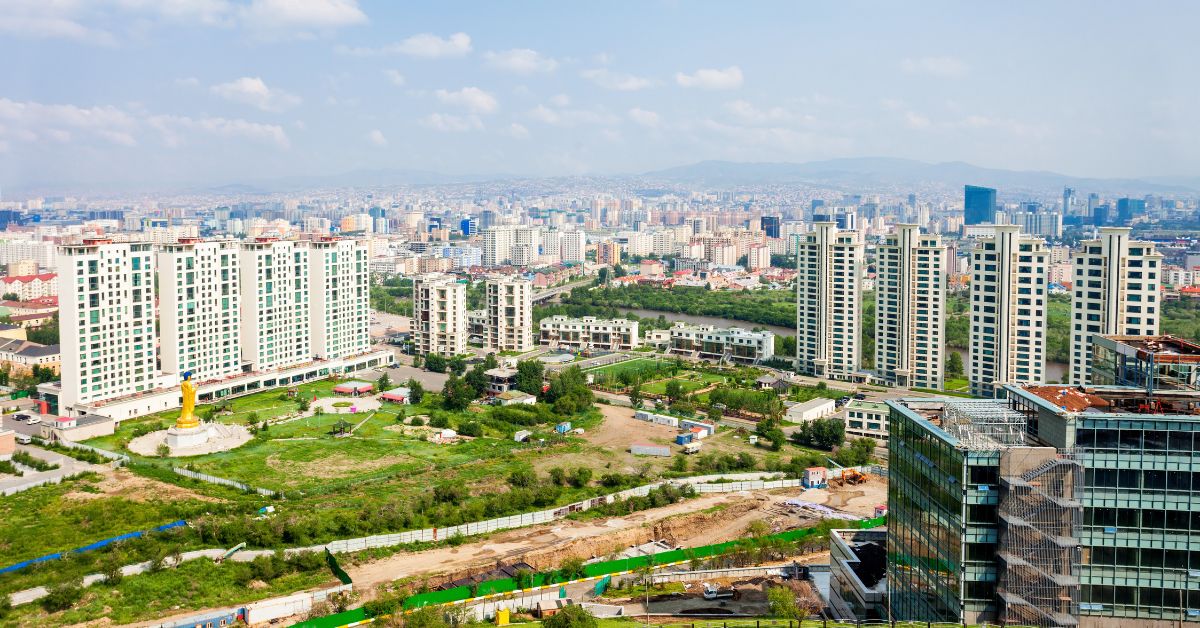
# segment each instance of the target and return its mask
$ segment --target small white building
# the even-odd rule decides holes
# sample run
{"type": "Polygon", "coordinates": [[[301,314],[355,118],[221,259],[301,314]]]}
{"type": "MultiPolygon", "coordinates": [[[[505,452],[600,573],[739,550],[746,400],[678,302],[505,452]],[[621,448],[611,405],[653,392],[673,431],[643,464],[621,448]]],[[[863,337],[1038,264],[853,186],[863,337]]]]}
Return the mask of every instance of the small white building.
{"type": "Polygon", "coordinates": [[[821,398],[816,398],[808,401],[797,403],[789,407],[786,411],[786,419],[791,422],[796,423],[808,422],[827,417],[837,413],[836,404],[833,399],[821,398]]]}

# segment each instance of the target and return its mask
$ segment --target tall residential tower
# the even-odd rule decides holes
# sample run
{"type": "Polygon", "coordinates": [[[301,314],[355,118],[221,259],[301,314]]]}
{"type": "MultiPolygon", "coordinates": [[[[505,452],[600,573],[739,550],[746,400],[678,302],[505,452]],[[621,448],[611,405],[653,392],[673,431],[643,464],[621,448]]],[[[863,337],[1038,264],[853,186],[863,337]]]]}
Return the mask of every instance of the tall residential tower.
{"type": "Polygon", "coordinates": [[[839,230],[833,222],[820,222],[813,225],[812,231],[799,237],[797,255],[797,352],[799,371],[810,376],[851,381],[859,376],[861,355],[860,332],[861,275],[863,263],[864,248],[857,232],[839,230]]]}
{"type": "Polygon", "coordinates": [[[921,234],[916,224],[897,225],[897,229],[877,247],[876,303],[876,349],[875,368],[880,376],[895,386],[911,388],[941,389],[943,372],[943,332],[945,320],[946,251],[938,235],[921,234]]]}
{"type": "Polygon", "coordinates": [[[1016,225],[997,225],[994,237],[980,240],[972,254],[970,354],[969,377],[971,394],[981,397],[1003,397],[1003,386],[1010,383],[1043,381],[1045,364],[1047,289],[1047,253],[1043,239],[1022,235],[1016,225]]]}
{"type": "Polygon", "coordinates": [[[1071,337],[1071,360],[1070,383],[1087,384],[1090,380],[1092,335],[1148,336],[1157,334],[1161,315],[1159,297],[1161,285],[1161,256],[1152,242],[1130,241],[1131,228],[1105,227],[1099,230],[1099,239],[1082,242],[1073,262],[1071,337]]]}

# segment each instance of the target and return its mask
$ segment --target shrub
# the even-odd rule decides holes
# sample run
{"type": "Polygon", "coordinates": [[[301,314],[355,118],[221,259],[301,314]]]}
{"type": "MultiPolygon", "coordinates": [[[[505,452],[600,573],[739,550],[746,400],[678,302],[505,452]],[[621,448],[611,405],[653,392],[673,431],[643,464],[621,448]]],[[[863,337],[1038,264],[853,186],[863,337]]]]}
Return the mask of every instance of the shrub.
{"type": "Polygon", "coordinates": [[[81,583],[75,580],[58,584],[51,588],[47,595],[40,600],[42,606],[48,613],[53,613],[69,609],[82,598],[83,594],[81,583]]]}
{"type": "Polygon", "coordinates": [[[550,617],[542,621],[543,628],[598,628],[598,623],[595,617],[587,610],[580,606],[574,605],[570,606],[566,606],[550,617]]]}
{"type": "Polygon", "coordinates": [[[483,428],[481,424],[475,421],[469,421],[460,424],[458,427],[459,434],[470,437],[479,437],[483,436],[483,428]]]}
{"type": "Polygon", "coordinates": [[[424,418],[419,417],[413,417],[410,422],[410,425],[415,426],[424,426],[425,424],[424,418]]]}
{"type": "Polygon", "coordinates": [[[449,427],[449,417],[446,413],[436,412],[431,415],[428,425],[431,427],[442,429],[449,427]]]}

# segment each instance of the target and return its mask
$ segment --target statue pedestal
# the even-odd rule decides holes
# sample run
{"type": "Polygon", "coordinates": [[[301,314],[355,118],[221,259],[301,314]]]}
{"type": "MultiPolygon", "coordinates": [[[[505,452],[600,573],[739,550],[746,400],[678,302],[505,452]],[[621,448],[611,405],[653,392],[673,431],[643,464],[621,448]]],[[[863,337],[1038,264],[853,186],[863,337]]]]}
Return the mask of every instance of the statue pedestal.
{"type": "Polygon", "coordinates": [[[201,445],[206,443],[210,440],[209,425],[202,424],[196,427],[183,429],[172,427],[167,430],[166,444],[173,451],[183,448],[189,448],[201,445]]]}

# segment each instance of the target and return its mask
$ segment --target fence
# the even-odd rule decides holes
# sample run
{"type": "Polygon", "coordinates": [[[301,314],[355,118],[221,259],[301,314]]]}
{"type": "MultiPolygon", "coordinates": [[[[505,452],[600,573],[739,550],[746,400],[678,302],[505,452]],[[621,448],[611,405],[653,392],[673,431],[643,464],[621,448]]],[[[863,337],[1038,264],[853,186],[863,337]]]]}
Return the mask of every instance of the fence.
{"type": "Polygon", "coordinates": [[[281,497],[282,494],[268,489],[253,487],[236,481],[209,475],[176,467],[172,468],[174,473],[187,477],[210,483],[232,487],[245,491],[254,491],[261,495],[268,497],[281,497]]]}
{"type": "MultiPolygon", "coordinates": [[[[149,532],[136,531],[98,541],[91,544],[63,552],[51,554],[28,560],[0,569],[0,574],[13,572],[35,564],[63,558],[66,554],[79,553],[99,549],[112,543],[140,537],[149,532]]],[[[179,520],[154,528],[151,532],[164,531],[186,525],[186,521],[179,520]]]]}
{"type": "Polygon", "coordinates": [[[128,463],[130,459],[127,456],[73,441],[60,440],[56,443],[70,449],[77,449],[92,452],[112,461],[117,461],[123,464],[128,463]]]}
{"type": "Polygon", "coordinates": [[[65,480],[73,478],[85,472],[84,470],[79,472],[70,474],[64,473],[49,476],[34,480],[27,480],[22,483],[2,489],[0,489],[0,495],[4,496],[8,496],[34,488],[47,485],[60,483],[65,480]]]}

